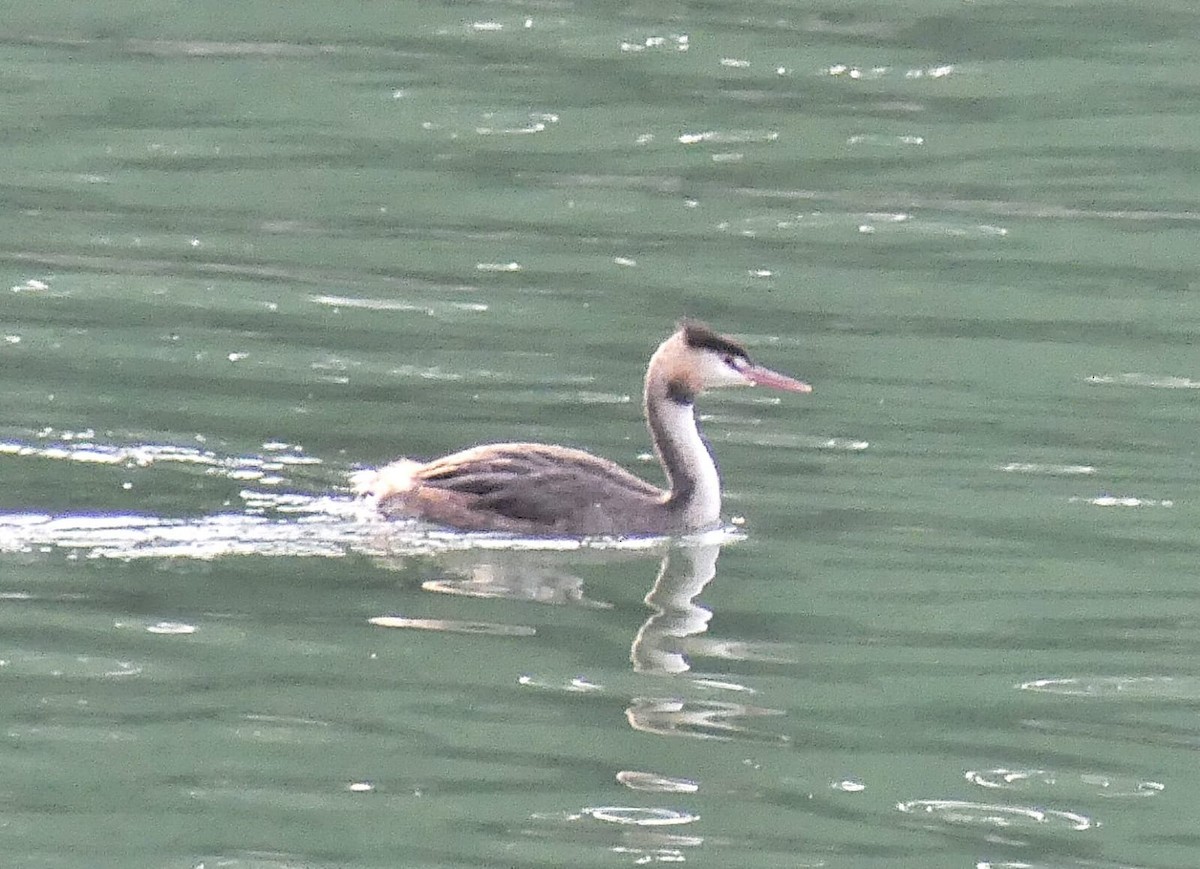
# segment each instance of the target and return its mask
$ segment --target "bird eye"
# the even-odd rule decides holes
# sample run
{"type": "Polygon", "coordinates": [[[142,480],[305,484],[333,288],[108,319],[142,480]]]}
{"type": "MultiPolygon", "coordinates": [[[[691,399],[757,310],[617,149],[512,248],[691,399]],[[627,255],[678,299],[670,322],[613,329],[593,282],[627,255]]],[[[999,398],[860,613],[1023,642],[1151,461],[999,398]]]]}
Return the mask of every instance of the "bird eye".
{"type": "Polygon", "coordinates": [[[729,367],[740,371],[742,364],[741,359],[733,354],[727,352],[723,357],[723,362],[729,367]]]}

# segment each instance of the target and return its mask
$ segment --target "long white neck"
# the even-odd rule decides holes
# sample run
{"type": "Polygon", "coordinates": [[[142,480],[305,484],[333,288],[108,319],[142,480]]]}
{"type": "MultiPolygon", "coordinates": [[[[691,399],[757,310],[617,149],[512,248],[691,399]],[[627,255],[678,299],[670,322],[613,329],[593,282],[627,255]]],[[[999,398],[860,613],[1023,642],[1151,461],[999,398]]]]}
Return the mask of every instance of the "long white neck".
{"type": "Polygon", "coordinates": [[[655,449],[669,481],[670,495],[667,506],[680,517],[680,524],[689,529],[699,529],[716,523],[720,516],[721,498],[720,481],[716,464],[698,428],[692,403],[679,401],[660,388],[647,384],[645,399],[645,412],[655,449]]]}

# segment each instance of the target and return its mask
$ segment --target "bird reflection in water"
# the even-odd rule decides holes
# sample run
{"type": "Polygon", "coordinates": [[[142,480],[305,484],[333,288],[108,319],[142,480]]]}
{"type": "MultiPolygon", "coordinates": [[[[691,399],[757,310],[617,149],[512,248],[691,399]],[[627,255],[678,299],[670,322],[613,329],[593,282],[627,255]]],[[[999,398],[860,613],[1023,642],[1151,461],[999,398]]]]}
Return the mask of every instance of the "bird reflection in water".
{"type": "MultiPolygon", "coordinates": [[[[469,550],[443,553],[436,558],[436,576],[421,579],[423,590],[454,595],[602,609],[613,608],[611,603],[588,596],[580,569],[589,564],[645,559],[650,553],[659,555],[658,571],[644,600],[651,611],[632,637],[629,656],[633,671],[640,675],[678,677],[692,672],[695,658],[713,658],[729,660],[786,661],[789,657],[780,646],[705,637],[714,613],[697,599],[715,577],[722,543],[679,540],[656,542],[652,550],[574,549],[569,551],[469,550]]],[[[755,691],[724,674],[718,677],[650,682],[642,686],[655,689],[631,698],[626,710],[627,723],[638,731],[705,738],[734,738],[786,742],[787,736],[746,727],[746,719],[777,715],[783,712],[740,702],[755,691]],[[739,703],[728,700],[730,694],[738,694],[739,703]]],[[[603,686],[587,681],[588,690],[604,690],[603,686]]],[[[541,684],[531,677],[522,684],[541,684]]],[[[389,566],[400,567],[403,560],[399,558],[389,566]]]]}
{"type": "MultiPolygon", "coordinates": [[[[612,603],[587,597],[584,578],[575,571],[589,563],[607,564],[645,558],[645,549],[588,549],[565,551],[506,549],[487,551],[465,549],[436,555],[436,576],[420,580],[423,590],[452,595],[611,610],[612,603]]],[[[651,551],[660,554],[659,570],[645,599],[652,612],[634,636],[629,657],[636,672],[672,674],[690,671],[686,639],[705,633],[713,612],[695,601],[705,586],[715,577],[720,543],[686,543],[661,541],[651,551]]],[[[381,559],[382,566],[407,570],[408,556],[398,555],[381,559]]]]}

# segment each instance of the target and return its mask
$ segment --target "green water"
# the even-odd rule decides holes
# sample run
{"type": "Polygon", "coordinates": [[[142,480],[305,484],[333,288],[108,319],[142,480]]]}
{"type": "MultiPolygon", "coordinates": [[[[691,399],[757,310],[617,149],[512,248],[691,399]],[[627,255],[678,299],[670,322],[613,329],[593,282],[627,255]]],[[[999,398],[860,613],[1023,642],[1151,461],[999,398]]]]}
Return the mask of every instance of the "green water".
{"type": "Polygon", "coordinates": [[[1192,2],[667,3],[113,4],[8,8],[0,48],[0,684],[0,864],[17,867],[727,866],[732,867],[1181,867],[1200,866],[1195,749],[1200,740],[1198,431],[1200,12],[1192,2]],[[350,499],[347,475],[404,454],[428,457],[489,440],[545,440],[588,449],[657,480],[638,406],[646,357],[683,314],[742,337],[760,362],[814,383],[813,395],[714,394],[701,406],[726,482],[727,533],[688,547],[471,545],[453,535],[388,532],[350,499]]]}

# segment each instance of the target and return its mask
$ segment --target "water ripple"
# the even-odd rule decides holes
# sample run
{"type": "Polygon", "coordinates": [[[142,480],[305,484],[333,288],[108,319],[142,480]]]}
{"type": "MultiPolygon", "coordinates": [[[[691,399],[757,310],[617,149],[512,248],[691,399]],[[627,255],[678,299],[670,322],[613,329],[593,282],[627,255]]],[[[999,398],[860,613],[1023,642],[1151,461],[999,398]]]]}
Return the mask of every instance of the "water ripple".
{"type": "Polygon", "coordinates": [[[665,776],[651,772],[624,770],[617,773],[616,778],[618,782],[632,790],[663,793],[696,793],[699,789],[698,784],[692,780],[665,776]]]}
{"type": "Polygon", "coordinates": [[[1090,497],[1073,496],[1067,500],[1071,503],[1084,503],[1104,507],[1160,507],[1171,508],[1176,503],[1171,499],[1163,499],[1147,498],[1136,496],[1103,494],[1090,497]]]}
{"type": "Polygon", "coordinates": [[[1081,697],[1194,701],[1200,698],[1200,677],[1150,676],[1097,676],[1039,679],[1022,683],[1017,687],[1022,690],[1067,696],[1081,697]]]}
{"type": "Polygon", "coordinates": [[[1126,863],[1114,863],[1106,861],[1098,861],[1090,859],[1075,859],[1068,863],[1058,861],[1051,863],[1021,861],[981,861],[975,864],[975,869],[1066,869],[1066,867],[1077,867],[1077,869],[1139,869],[1137,865],[1126,863]]]}
{"type": "Polygon", "coordinates": [[[392,615],[368,618],[368,623],[379,627],[415,629],[450,633],[473,634],[482,634],[498,636],[535,636],[536,629],[529,626],[482,622],[476,622],[442,619],[410,618],[392,615]]]}
{"type": "Polygon", "coordinates": [[[619,45],[620,51],[628,53],[638,53],[650,50],[660,50],[686,52],[690,46],[689,36],[685,34],[671,33],[665,36],[654,34],[639,37],[635,40],[624,40],[619,45]]]}
{"type": "Polygon", "coordinates": [[[785,432],[756,432],[744,438],[744,442],[758,446],[808,450],[825,450],[859,452],[869,449],[870,445],[869,441],[851,438],[796,434],[785,432]]]}
{"type": "Polygon", "coordinates": [[[774,142],[779,139],[779,132],[771,130],[747,130],[711,130],[699,132],[681,134],[677,140],[682,144],[698,144],[702,143],[721,144],[744,144],[774,142]]]}
{"type": "Polygon", "coordinates": [[[776,240],[810,238],[831,233],[841,237],[849,230],[861,234],[885,234],[897,240],[911,239],[916,241],[931,237],[978,239],[1000,238],[1008,235],[1008,228],[999,225],[919,216],[906,211],[872,211],[858,212],[831,209],[827,211],[782,215],[777,214],[753,215],[739,219],[719,221],[716,227],[718,231],[752,239],[776,240]]]}
{"type": "Polygon", "coordinates": [[[320,465],[322,460],[302,454],[302,447],[290,446],[288,452],[283,452],[276,443],[269,444],[271,455],[222,456],[204,449],[167,444],[138,444],[126,446],[98,443],[93,440],[95,432],[88,430],[77,432],[45,429],[37,434],[42,438],[57,438],[56,442],[35,444],[7,441],[0,442],[0,454],[24,458],[30,457],[83,463],[121,466],[129,468],[146,468],[159,464],[179,464],[200,466],[233,479],[254,480],[278,480],[277,473],[289,466],[320,465]]]}
{"type": "Polygon", "coordinates": [[[134,559],[176,557],[207,560],[230,555],[267,555],[343,557],[355,542],[363,540],[364,530],[345,520],[325,522],[275,520],[240,514],[222,514],[186,520],[122,514],[97,516],[83,515],[56,517],[42,514],[0,514],[0,552],[66,551],[71,558],[130,560],[134,559]]]}
{"type": "Polygon", "coordinates": [[[591,609],[609,609],[613,605],[605,601],[592,599],[586,596],[582,579],[568,570],[550,564],[531,563],[527,557],[519,555],[507,558],[498,552],[495,556],[483,557],[476,553],[468,553],[462,564],[451,561],[444,566],[445,575],[421,582],[422,589],[443,594],[484,599],[501,599],[562,606],[578,606],[591,609]]]}
{"type": "Polygon", "coordinates": [[[604,686],[589,680],[584,677],[575,677],[562,682],[553,682],[528,675],[524,675],[518,678],[518,685],[545,690],[561,691],[571,693],[590,693],[604,691],[604,686]]]}
{"type": "Polygon", "coordinates": [[[74,655],[63,652],[47,652],[27,650],[6,650],[0,658],[0,679],[16,677],[43,676],[72,679],[108,679],[132,677],[142,673],[142,666],[128,661],[89,655],[74,655]]]}
{"type": "Polygon", "coordinates": [[[264,744],[318,746],[337,742],[343,735],[332,729],[329,721],[301,717],[258,713],[247,713],[239,716],[237,722],[229,729],[234,738],[264,744]]]}
{"type": "Polygon", "coordinates": [[[901,78],[907,80],[930,79],[940,79],[952,75],[956,70],[953,64],[942,64],[926,67],[909,67],[903,69],[885,66],[863,66],[855,64],[837,63],[826,68],[825,73],[830,77],[854,80],[875,80],[887,78],[901,78]]]}
{"type": "Polygon", "coordinates": [[[903,813],[927,815],[944,825],[1010,829],[1020,830],[1047,827],[1083,831],[1097,826],[1097,822],[1087,816],[1073,812],[1024,806],[981,803],[963,800],[939,799],[920,799],[898,803],[896,808],[903,813]]]}
{"type": "Polygon", "coordinates": [[[444,134],[451,140],[456,140],[463,136],[521,136],[545,133],[556,125],[560,119],[558,113],[541,111],[529,112],[506,110],[493,110],[474,115],[461,116],[453,114],[443,114],[436,120],[425,120],[419,126],[426,132],[444,134]]]}
{"type": "Polygon", "coordinates": [[[1133,372],[1114,375],[1093,375],[1086,378],[1084,382],[1100,385],[1117,385],[1166,389],[1200,389],[1200,382],[1184,376],[1160,375],[1152,375],[1133,372]]]}
{"type": "Polygon", "coordinates": [[[313,303],[333,308],[350,308],[374,311],[417,312],[436,318],[448,312],[480,313],[489,311],[489,304],[481,302],[469,302],[440,299],[434,300],[407,300],[392,298],[366,298],[325,294],[310,297],[313,303]]]}
{"type": "Polygon", "coordinates": [[[25,742],[59,743],[94,746],[111,746],[115,743],[129,743],[138,741],[142,736],[135,730],[125,730],[99,725],[41,723],[37,724],[15,724],[7,728],[3,733],[9,740],[25,742]]]}
{"type": "Polygon", "coordinates": [[[574,811],[540,812],[531,815],[531,820],[565,823],[572,823],[587,820],[598,820],[603,822],[625,826],[654,827],[683,825],[699,820],[699,816],[685,811],[665,808],[609,806],[591,806],[574,811]]]}
{"type": "MultiPolygon", "coordinates": [[[[223,869],[295,869],[300,866],[310,869],[339,869],[345,864],[341,862],[333,863],[315,859],[310,854],[247,850],[223,852],[212,855],[194,864],[194,869],[207,869],[211,866],[223,869]]],[[[220,792],[207,790],[198,790],[188,795],[196,799],[209,799],[220,792]]]]}
{"type": "Polygon", "coordinates": [[[1098,796],[1106,798],[1141,798],[1157,796],[1166,788],[1161,782],[1142,780],[1127,776],[1085,773],[1059,773],[1049,770],[996,768],[985,770],[972,770],[965,773],[966,780],[986,789],[1038,794],[1045,793],[1065,794],[1069,796],[1098,796]]]}
{"type": "Polygon", "coordinates": [[[1089,465],[1056,464],[1029,462],[1010,462],[996,467],[996,469],[1004,472],[1037,475],[1060,476],[1091,475],[1096,473],[1096,467],[1089,465]]]}
{"type": "Polygon", "coordinates": [[[790,742],[789,735],[750,728],[741,722],[747,719],[785,715],[783,710],[730,702],[686,700],[675,698],[635,698],[626,711],[626,719],[631,727],[639,731],[661,735],[685,736],[694,738],[724,740],[734,739],[773,742],[790,742]]]}
{"type": "Polygon", "coordinates": [[[196,626],[186,623],[167,621],[161,621],[144,628],[148,633],[166,635],[190,635],[196,632],[196,626]]]}
{"type": "Polygon", "coordinates": [[[597,806],[583,809],[580,816],[587,816],[607,823],[642,826],[671,826],[692,823],[699,820],[699,816],[685,811],[665,808],[643,807],[597,806]]]}
{"type": "Polygon", "coordinates": [[[704,845],[704,838],[694,835],[683,835],[670,829],[699,821],[699,815],[673,808],[611,806],[590,806],[574,811],[540,812],[531,815],[530,819],[540,825],[552,825],[549,831],[527,831],[536,835],[556,834],[581,843],[589,843],[630,860],[637,865],[660,862],[679,863],[686,862],[686,849],[693,849],[704,845]]]}

